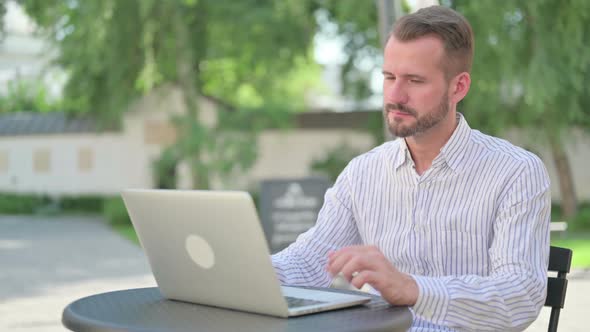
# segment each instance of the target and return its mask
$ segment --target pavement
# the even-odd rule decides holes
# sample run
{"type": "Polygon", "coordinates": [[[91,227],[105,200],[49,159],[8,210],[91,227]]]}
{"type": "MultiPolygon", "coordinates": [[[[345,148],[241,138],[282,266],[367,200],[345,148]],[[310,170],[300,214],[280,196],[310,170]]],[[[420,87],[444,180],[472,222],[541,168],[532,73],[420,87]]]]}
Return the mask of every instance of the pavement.
{"type": "Polygon", "coordinates": [[[123,289],[155,286],[155,281],[141,248],[114,232],[100,218],[84,217],[44,217],[0,216],[0,331],[28,332],[37,331],[58,332],[68,331],[61,324],[62,310],[74,300],[93,294],[123,289]]]}
{"type": "MultiPolygon", "coordinates": [[[[558,327],[558,331],[563,332],[586,332],[590,330],[588,326],[588,318],[590,311],[590,269],[584,270],[573,270],[568,276],[568,286],[564,308],[561,310],[558,327]]],[[[550,314],[550,308],[543,308],[539,318],[525,331],[538,332],[546,332],[548,326],[550,314]]]]}
{"type": "MultiPolygon", "coordinates": [[[[112,230],[99,217],[50,217],[28,216],[0,216],[0,331],[31,332],[35,331],[60,332],[67,331],[61,324],[62,309],[76,299],[99,293],[123,289],[156,286],[146,258],[140,248],[112,230]]],[[[590,306],[590,270],[577,270],[570,274],[566,302],[559,321],[559,332],[587,332],[587,318],[590,306]]],[[[538,332],[547,331],[550,309],[544,308],[539,318],[526,331],[538,332]]]]}

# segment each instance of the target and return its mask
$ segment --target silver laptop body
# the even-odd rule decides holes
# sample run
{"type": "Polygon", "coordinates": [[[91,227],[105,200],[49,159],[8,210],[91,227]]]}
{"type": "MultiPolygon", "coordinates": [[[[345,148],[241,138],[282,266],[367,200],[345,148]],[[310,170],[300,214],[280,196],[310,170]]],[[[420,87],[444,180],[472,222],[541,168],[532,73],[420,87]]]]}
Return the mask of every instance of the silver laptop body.
{"type": "Polygon", "coordinates": [[[251,197],[247,192],[231,191],[132,190],[126,190],[121,194],[141,244],[147,256],[156,281],[163,296],[171,299],[282,317],[295,316],[351,306],[368,302],[370,297],[281,286],[271,264],[268,247],[251,197]],[[286,297],[305,299],[295,307],[288,307],[286,297]]]}

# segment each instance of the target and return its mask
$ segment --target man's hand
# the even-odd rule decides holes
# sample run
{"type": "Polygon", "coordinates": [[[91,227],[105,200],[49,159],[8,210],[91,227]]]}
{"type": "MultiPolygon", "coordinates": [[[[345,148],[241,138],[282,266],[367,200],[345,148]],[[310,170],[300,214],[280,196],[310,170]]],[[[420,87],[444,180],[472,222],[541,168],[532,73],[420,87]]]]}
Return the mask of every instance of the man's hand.
{"type": "Polygon", "coordinates": [[[360,288],[367,283],[380,292],[383,298],[391,304],[396,305],[406,305],[411,306],[416,303],[418,296],[418,287],[414,279],[409,275],[401,272],[396,269],[381,252],[376,246],[350,246],[328,254],[328,271],[334,276],[341,272],[348,281],[355,287],[360,288]]]}

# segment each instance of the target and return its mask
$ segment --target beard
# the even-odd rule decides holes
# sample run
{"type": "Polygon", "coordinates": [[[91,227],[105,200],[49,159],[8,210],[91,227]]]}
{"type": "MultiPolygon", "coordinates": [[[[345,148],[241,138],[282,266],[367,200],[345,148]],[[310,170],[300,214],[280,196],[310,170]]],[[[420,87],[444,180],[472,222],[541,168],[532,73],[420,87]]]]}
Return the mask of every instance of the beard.
{"type": "Polygon", "coordinates": [[[424,132],[440,123],[447,115],[450,109],[448,101],[448,96],[446,93],[437,107],[433,110],[419,117],[417,110],[398,103],[389,103],[384,106],[384,116],[391,134],[397,137],[401,137],[403,138],[416,135],[424,132]],[[388,115],[388,111],[399,111],[414,117],[416,120],[413,125],[404,124],[404,119],[396,120],[395,118],[390,121],[388,115]]]}

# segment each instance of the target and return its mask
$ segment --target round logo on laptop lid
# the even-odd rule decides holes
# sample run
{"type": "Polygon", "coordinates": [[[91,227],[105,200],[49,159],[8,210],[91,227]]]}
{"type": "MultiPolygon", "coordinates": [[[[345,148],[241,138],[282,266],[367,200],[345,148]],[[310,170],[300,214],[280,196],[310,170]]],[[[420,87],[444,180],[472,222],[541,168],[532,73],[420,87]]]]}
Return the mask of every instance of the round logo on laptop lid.
{"type": "Polygon", "coordinates": [[[194,262],[201,267],[205,269],[209,269],[213,267],[215,263],[215,256],[212,248],[207,241],[200,236],[192,234],[186,238],[185,245],[187,251],[189,255],[194,262]]]}

